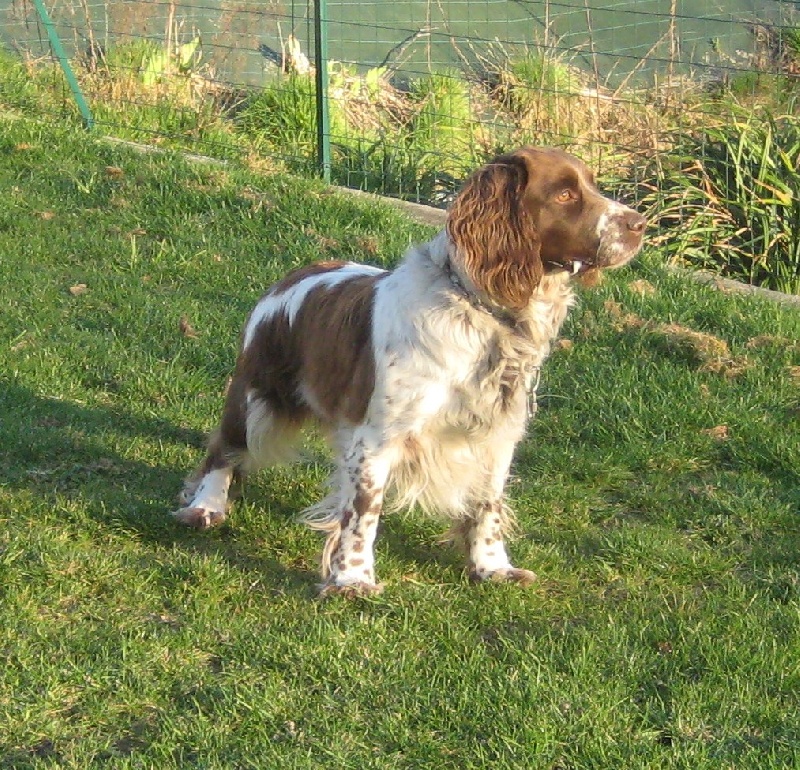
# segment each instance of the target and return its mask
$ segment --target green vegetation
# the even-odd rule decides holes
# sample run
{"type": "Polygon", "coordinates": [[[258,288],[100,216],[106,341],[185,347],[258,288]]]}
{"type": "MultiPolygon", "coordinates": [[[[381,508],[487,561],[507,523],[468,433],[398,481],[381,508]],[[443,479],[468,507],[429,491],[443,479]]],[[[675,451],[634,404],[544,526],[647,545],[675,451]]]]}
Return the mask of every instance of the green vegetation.
{"type": "Polygon", "coordinates": [[[392,264],[408,243],[428,234],[386,206],[334,193],[316,182],[130,150],[89,140],[82,131],[5,117],[0,119],[0,261],[5,279],[0,283],[0,592],[0,769],[63,768],[481,768],[780,769],[797,765],[800,740],[800,579],[797,516],[800,499],[800,314],[793,308],[709,290],[661,268],[665,256],[649,247],[639,261],[583,295],[542,378],[540,412],[518,456],[510,492],[522,531],[511,547],[515,560],[541,575],[533,589],[467,585],[460,556],[435,543],[444,526],[413,511],[385,517],[377,551],[385,594],[364,601],[313,600],[320,539],[291,520],[297,511],[317,499],[329,465],[319,443],[310,440],[304,464],[259,474],[248,482],[228,524],[210,533],[186,532],[168,518],[183,476],[202,456],[203,436],[216,422],[243,318],[265,287],[288,268],[326,257],[392,264]]]}
{"type": "MultiPolygon", "coordinates": [[[[743,71],[704,89],[681,81],[679,99],[672,82],[654,99],[632,91],[611,93],[554,51],[532,47],[515,58],[493,50],[473,72],[445,71],[412,80],[402,91],[390,82],[385,66],[360,73],[354,66],[329,62],[329,108],[332,151],[331,176],[334,183],[427,202],[444,203],[472,169],[497,152],[530,143],[559,145],[583,155],[609,187],[632,190],[662,227],[661,235],[672,263],[699,266],[744,281],[787,292],[800,292],[800,248],[797,198],[800,180],[794,157],[800,149],[798,122],[792,115],[796,98],[797,31],[787,30],[779,39],[769,30],[760,31],[771,71],[743,71]]],[[[176,25],[168,47],[137,39],[75,63],[100,130],[120,137],[202,152],[219,158],[242,159],[254,167],[281,165],[292,171],[313,175],[317,166],[314,70],[294,36],[287,39],[282,71],[266,77],[263,88],[239,91],[219,83],[203,60],[199,37],[180,44],[176,25]]],[[[6,54],[0,55],[0,104],[26,113],[78,120],[57,68],[50,64],[24,64],[6,54]]]]}
{"type": "Polygon", "coordinates": [[[676,257],[691,265],[708,269],[755,284],[800,295],[800,172],[797,161],[800,151],[800,120],[791,116],[776,118],[760,113],[722,126],[714,126],[681,135],[677,140],[673,151],[664,161],[658,181],[658,192],[650,196],[655,217],[661,225],[676,257]]]}
{"type": "MultiPolygon", "coordinates": [[[[329,110],[332,151],[332,178],[334,182],[404,197],[434,200],[439,192],[448,192],[485,158],[476,149],[478,124],[472,125],[469,88],[454,72],[435,75],[416,81],[408,94],[402,94],[382,78],[386,71],[374,68],[361,77],[354,70],[333,62],[329,76],[329,110]]],[[[307,75],[292,73],[274,79],[250,99],[237,117],[237,124],[263,153],[283,158],[293,171],[313,171],[316,155],[315,81],[307,75]]]]}
{"type": "Polygon", "coordinates": [[[411,96],[418,106],[411,124],[408,142],[417,148],[422,176],[439,173],[444,177],[450,176],[451,181],[462,180],[484,160],[478,149],[483,145],[479,140],[481,129],[480,124],[474,119],[469,86],[457,72],[449,71],[424,77],[413,84],[411,96]]]}
{"type": "Polygon", "coordinates": [[[499,85],[496,94],[504,108],[519,121],[531,123],[547,122],[550,116],[558,113],[562,108],[587,87],[587,77],[575,68],[570,66],[559,57],[541,49],[528,52],[518,59],[508,61],[507,66],[498,68],[499,85]]]}
{"type": "Polygon", "coordinates": [[[254,95],[243,108],[237,118],[239,128],[252,139],[257,150],[280,157],[284,156],[294,171],[312,171],[316,149],[315,81],[305,76],[289,75],[254,95]]]}

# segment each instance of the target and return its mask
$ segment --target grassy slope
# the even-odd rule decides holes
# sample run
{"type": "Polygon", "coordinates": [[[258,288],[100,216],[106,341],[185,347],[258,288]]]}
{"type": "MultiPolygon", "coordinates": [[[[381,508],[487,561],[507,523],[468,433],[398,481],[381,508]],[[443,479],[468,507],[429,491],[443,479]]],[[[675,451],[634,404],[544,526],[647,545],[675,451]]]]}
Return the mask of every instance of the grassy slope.
{"type": "Polygon", "coordinates": [[[142,156],[22,121],[0,121],[0,614],[0,768],[314,768],[779,768],[799,762],[800,576],[797,565],[800,458],[797,378],[800,314],[794,310],[709,290],[660,271],[654,254],[586,294],[564,332],[574,345],[554,354],[543,378],[540,415],[520,451],[511,492],[523,533],[511,546],[517,562],[541,574],[537,587],[467,586],[457,555],[434,545],[441,525],[410,514],[386,518],[378,550],[379,573],[389,586],[378,599],[353,603],[313,601],[318,538],[292,522],[291,515],[314,500],[326,471],[324,454],[312,443],[307,464],[260,475],[249,482],[229,524],[207,535],[180,530],[167,516],[183,475],[201,455],[202,435],[216,420],[243,316],[266,285],[287,268],[323,256],[390,262],[424,232],[385,207],[334,195],[318,184],[183,163],[178,158],[142,156]],[[722,363],[659,324],[678,323],[726,340],[733,364],[722,363]],[[656,293],[640,295],[628,285],[635,278],[649,280],[656,293]],[[759,335],[785,338],[747,347],[759,335]]]}

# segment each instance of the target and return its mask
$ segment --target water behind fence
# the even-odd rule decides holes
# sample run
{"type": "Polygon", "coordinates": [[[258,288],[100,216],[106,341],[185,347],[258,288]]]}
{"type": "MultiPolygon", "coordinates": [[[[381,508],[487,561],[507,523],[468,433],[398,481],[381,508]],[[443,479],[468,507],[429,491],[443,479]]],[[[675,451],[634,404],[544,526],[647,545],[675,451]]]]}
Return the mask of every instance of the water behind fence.
{"type": "MultiPolygon", "coordinates": [[[[144,141],[174,141],[212,155],[261,154],[303,170],[319,169],[320,158],[336,182],[441,203],[470,169],[497,150],[527,142],[561,145],[591,157],[605,174],[634,157],[656,153],[678,125],[702,122],[709,107],[697,94],[726,89],[771,98],[794,76],[796,3],[788,0],[603,0],[520,0],[401,1],[255,2],[251,0],[44,0],[73,66],[82,92],[101,130],[144,141]],[[328,40],[324,65],[315,47],[315,10],[328,40]],[[232,125],[229,131],[220,124],[220,115],[232,125]]],[[[7,0],[0,4],[0,37],[6,49],[42,62],[52,55],[53,47],[32,0],[7,0]]],[[[67,88],[60,89],[65,103],[73,98],[67,88]]]]}

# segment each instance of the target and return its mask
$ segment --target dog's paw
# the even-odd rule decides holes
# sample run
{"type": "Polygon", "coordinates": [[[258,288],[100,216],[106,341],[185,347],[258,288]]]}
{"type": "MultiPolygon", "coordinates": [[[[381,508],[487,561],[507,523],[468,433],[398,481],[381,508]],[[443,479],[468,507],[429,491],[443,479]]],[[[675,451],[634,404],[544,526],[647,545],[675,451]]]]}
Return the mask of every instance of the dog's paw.
{"type": "Polygon", "coordinates": [[[353,599],[379,595],[384,589],[384,584],[380,583],[378,584],[362,582],[356,582],[340,585],[330,582],[319,586],[318,598],[323,599],[335,596],[341,596],[347,599],[353,599]]]}
{"type": "Polygon", "coordinates": [[[470,572],[469,577],[471,582],[475,583],[484,582],[500,582],[515,583],[522,586],[528,586],[534,583],[538,576],[533,572],[529,570],[511,567],[490,571],[473,568],[470,572]]]}
{"type": "Polygon", "coordinates": [[[224,512],[210,510],[200,507],[185,507],[175,511],[172,515],[177,521],[187,526],[200,530],[205,530],[220,524],[227,518],[224,512]]]}

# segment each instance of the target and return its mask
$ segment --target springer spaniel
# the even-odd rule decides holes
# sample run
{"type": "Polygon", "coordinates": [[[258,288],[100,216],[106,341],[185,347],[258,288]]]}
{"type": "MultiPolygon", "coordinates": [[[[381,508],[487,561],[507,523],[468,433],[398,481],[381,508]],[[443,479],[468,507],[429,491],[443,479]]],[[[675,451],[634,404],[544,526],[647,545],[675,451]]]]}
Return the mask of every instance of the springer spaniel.
{"type": "Polygon", "coordinates": [[[231,481],[242,473],[290,458],[302,424],[312,417],[323,427],[336,454],[329,495],[301,515],[311,528],[325,532],[321,594],[365,595],[382,590],[374,571],[373,545],[385,495],[390,491],[394,505],[420,504],[453,520],[453,532],[467,545],[470,579],[531,583],[535,573],[511,565],[503,542],[512,520],[503,495],[514,450],[535,410],[535,392],[541,367],[573,301],[571,277],[587,270],[619,267],[630,261],[640,248],[646,219],[631,209],[600,195],[585,164],[558,149],[524,148],[493,160],[469,178],[450,209],[445,229],[426,244],[411,248],[394,271],[332,260],[297,269],[275,284],[256,305],[244,327],[239,356],[224,407],[220,428],[212,436],[204,462],[186,484],[176,519],[202,530],[225,520],[231,481]]]}

